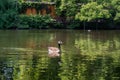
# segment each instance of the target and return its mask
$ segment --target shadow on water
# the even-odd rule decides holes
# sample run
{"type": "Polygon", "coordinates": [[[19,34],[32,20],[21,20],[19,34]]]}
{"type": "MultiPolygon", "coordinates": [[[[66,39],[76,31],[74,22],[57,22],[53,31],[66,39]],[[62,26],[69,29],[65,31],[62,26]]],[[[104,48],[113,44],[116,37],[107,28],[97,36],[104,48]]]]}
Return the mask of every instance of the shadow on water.
{"type": "Polygon", "coordinates": [[[45,80],[49,79],[47,80],[61,80],[60,76],[59,78],[60,67],[60,63],[59,65],[60,59],[61,58],[50,58],[49,63],[48,61],[48,65],[47,72],[46,70],[47,75],[45,75],[46,79],[44,78],[45,80]]]}

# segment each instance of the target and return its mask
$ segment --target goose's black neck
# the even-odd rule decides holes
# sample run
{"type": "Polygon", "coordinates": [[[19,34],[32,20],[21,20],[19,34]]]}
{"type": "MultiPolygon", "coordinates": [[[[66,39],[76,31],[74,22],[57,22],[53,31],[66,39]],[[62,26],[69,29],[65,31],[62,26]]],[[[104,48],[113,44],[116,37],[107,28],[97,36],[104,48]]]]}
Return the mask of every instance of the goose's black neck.
{"type": "Polygon", "coordinates": [[[61,44],[58,44],[58,48],[61,49],[61,44]]]}
{"type": "Polygon", "coordinates": [[[61,52],[61,47],[62,41],[58,41],[58,47],[61,52]]]}

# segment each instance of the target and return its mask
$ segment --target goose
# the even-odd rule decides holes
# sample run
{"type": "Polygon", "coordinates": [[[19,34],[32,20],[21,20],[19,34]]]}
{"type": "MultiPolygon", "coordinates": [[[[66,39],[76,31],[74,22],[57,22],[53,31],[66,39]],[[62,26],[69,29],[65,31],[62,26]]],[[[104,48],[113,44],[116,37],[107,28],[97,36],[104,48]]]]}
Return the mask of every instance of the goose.
{"type": "Polygon", "coordinates": [[[49,57],[59,57],[61,52],[61,47],[62,41],[58,41],[58,47],[48,47],[48,53],[49,57]]]}

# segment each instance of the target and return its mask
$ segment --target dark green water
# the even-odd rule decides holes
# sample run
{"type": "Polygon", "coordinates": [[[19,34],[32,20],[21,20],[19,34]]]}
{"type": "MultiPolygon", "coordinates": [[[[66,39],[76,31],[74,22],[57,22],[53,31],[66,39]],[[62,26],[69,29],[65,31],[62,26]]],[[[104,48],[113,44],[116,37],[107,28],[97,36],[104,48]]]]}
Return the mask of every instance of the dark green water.
{"type": "Polygon", "coordinates": [[[0,80],[120,80],[120,31],[91,31],[91,32],[75,30],[24,30],[8,31],[10,30],[6,31],[0,31],[0,80]],[[57,46],[57,41],[62,39],[63,43],[63,44],[61,48],[62,52],[61,57],[57,58],[52,58],[48,57],[47,47],[50,46],[57,46]]]}

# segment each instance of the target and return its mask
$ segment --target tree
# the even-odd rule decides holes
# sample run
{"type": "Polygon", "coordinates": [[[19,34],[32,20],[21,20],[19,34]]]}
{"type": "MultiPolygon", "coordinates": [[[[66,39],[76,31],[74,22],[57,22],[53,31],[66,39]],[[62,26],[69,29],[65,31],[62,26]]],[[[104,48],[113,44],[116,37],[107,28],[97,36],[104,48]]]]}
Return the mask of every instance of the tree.
{"type": "Polygon", "coordinates": [[[74,19],[75,16],[77,11],[77,5],[75,1],[76,0],[69,0],[71,1],[65,0],[61,0],[60,11],[61,9],[61,15],[63,11],[65,17],[68,19],[74,19]]]}
{"type": "Polygon", "coordinates": [[[103,5],[98,5],[98,3],[96,2],[92,2],[88,3],[84,5],[83,4],[80,10],[81,11],[76,14],[76,19],[78,19],[82,21],[88,21],[97,20],[103,18],[110,18],[111,15],[110,14],[108,10],[106,9],[104,9],[103,5]]]}
{"type": "Polygon", "coordinates": [[[120,22],[120,1],[118,0],[112,0],[111,3],[113,10],[112,8],[112,12],[114,15],[113,16],[115,21],[116,21],[120,22]]]}
{"type": "Polygon", "coordinates": [[[0,28],[6,28],[15,27],[17,24],[16,25],[17,21],[16,23],[17,19],[17,14],[18,16],[17,11],[17,0],[4,0],[0,1],[0,28]]]}

